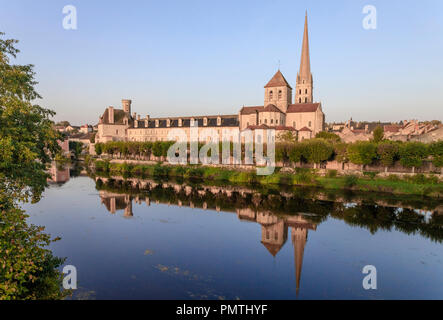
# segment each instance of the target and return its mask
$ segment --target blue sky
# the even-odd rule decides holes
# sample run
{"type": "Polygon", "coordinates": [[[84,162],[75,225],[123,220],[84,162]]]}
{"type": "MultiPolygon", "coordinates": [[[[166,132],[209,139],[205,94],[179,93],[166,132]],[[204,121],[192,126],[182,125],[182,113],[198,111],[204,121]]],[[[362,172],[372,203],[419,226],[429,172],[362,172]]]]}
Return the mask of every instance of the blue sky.
{"type": "Polygon", "coordinates": [[[314,100],[321,101],[328,122],[348,119],[394,121],[409,119],[443,119],[443,2],[439,0],[412,1],[408,0],[268,1],[255,0],[219,1],[166,1],[0,0],[0,29],[9,37],[19,39],[20,55],[16,63],[33,63],[37,72],[38,90],[44,99],[39,104],[57,111],[56,120],[68,120],[75,124],[97,123],[99,116],[108,105],[119,106],[122,98],[133,99],[133,111],[143,115],[158,116],[172,116],[200,114],[236,114],[243,105],[263,105],[263,87],[276,71],[280,60],[280,69],[294,88],[299,65],[305,10],[308,10],[312,72],[314,76],[314,100]],[[69,4],[77,6],[78,30],[66,30],[62,28],[63,7],[69,4]],[[362,27],[363,7],[369,4],[377,7],[377,30],[366,30],[362,27]]]}

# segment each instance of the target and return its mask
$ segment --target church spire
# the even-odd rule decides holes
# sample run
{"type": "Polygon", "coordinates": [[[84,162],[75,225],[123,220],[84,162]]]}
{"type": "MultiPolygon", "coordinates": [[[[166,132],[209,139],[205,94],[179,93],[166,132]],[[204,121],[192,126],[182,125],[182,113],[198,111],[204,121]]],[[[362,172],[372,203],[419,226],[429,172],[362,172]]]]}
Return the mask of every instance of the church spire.
{"type": "Polygon", "coordinates": [[[307,11],[305,17],[304,32],[302,46],[301,58],[300,65],[300,69],[297,78],[296,92],[295,103],[313,103],[313,80],[311,72],[310,63],[309,41],[308,30],[308,22],[307,11]]]}
{"type": "Polygon", "coordinates": [[[305,20],[304,31],[302,48],[301,59],[299,74],[300,78],[308,80],[311,76],[310,63],[309,45],[308,32],[308,22],[307,13],[306,11],[305,20]]]}

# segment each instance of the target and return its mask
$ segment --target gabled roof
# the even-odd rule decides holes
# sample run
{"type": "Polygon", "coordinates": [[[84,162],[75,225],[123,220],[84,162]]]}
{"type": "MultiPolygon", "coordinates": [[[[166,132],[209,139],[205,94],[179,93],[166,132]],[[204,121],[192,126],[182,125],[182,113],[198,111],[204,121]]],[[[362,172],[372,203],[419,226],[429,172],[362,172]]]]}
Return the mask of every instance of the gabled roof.
{"type": "Polygon", "coordinates": [[[262,241],[261,243],[265,246],[265,247],[271,254],[271,255],[275,257],[280,250],[282,248],[283,244],[275,244],[267,243],[262,241]]]}
{"type": "Polygon", "coordinates": [[[260,113],[263,112],[276,112],[283,113],[279,108],[272,104],[269,104],[268,106],[264,108],[259,111],[260,113]]]}
{"type": "Polygon", "coordinates": [[[298,131],[305,131],[312,132],[312,130],[306,127],[304,127],[298,131]]]}
{"type": "Polygon", "coordinates": [[[240,110],[240,114],[243,115],[247,115],[254,114],[258,112],[263,109],[264,109],[264,106],[252,106],[250,107],[244,107],[240,110]]]}
{"type": "Polygon", "coordinates": [[[318,111],[316,110],[320,107],[320,103],[306,103],[302,104],[297,104],[289,105],[286,113],[296,113],[313,112],[318,111]]]}
{"type": "Polygon", "coordinates": [[[285,86],[292,89],[288,82],[286,80],[282,73],[278,70],[271,80],[268,83],[265,87],[265,88],[276,87],[280,87],[285,86]]]}

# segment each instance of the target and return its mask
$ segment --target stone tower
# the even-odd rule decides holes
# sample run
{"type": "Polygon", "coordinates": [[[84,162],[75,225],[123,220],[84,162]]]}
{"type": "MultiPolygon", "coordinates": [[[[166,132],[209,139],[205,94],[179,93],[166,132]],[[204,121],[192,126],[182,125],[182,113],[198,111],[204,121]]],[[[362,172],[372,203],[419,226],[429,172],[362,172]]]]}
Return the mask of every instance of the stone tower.
{"type": "Polygon", "coordinates": [[[131,105],[132,101],[127,99],[123,99],[122,102],[122,107],[124,111],[125,112],[129,114],[130,116],[131,114],[131,105]]]}
{"type": "Polygon", "coordinates": [[[285,113],[287,111],[288,105],[292,104],[292,89],[291,87],[279,69],[271,80],[266,84],[265,89],[264,108],[271,104],[275,106],[285,113]]]}
{"type": "Polygon", "coordinates": [[[313,78],[311,73],[310,64],[309,44],[308,33],[308,21],[307,14],[306,12],[305,20],[303,40],[301,58],[300,69],[297,78],[296,84],[295,103],[313,103],[313,78]]]}

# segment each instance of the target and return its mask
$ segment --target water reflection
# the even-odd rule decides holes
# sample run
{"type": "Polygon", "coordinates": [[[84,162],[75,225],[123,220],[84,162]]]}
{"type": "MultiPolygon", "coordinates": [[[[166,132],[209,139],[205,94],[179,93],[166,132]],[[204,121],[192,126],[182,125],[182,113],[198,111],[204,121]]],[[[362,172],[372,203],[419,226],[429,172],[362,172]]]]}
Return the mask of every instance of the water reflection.
{"type": "Polygon", "coordinates": [[[317,191],[309,196],[305,193],[303,197],[286,191],[265,193],[244,187],[232,186],[211,186],[199,184],[185,184],[181,182],[152,180],[148,179],[125,179],[121,177],[96,177],[96,187],[99,191],[101,202],[112,215],[122,210],[125,218],[133,218],[133,202],[150,206],[151,202],[167,204],[173,206],[197,208],[235,213],[239,220],[260,224],[261,228],[261,243],[274,258],[287,241],[289,230],[293,250],[296,290],[297,296],[300,289],[304,253],[309,231],[316,231],[318,226],[330,216],[343,220],[349,225],[363,227],[374,233],[380,230],[396,230],[408,234],[419,234],[439,243],[443,240],[443,223],[442,206],[438,201],[425,204],[419,207],[407,203],[400,208],[398,202],[392,204],[384,200],[370,200],[360,197],[350,198],[340,198],[341,202],[336,198],[332,201],[328,200],[329,195],[317,191]]]}
{"type": "Polygon", "coordinates": [[[51,163],[51,166],[48,172],[50,175],[49,183],[50,182],[59,184],[63,184],[70,180],[70,167],[67,165],[63,165],[59,164],[54,161],[54,162],[51,163]]]}

